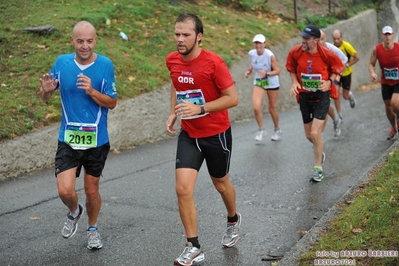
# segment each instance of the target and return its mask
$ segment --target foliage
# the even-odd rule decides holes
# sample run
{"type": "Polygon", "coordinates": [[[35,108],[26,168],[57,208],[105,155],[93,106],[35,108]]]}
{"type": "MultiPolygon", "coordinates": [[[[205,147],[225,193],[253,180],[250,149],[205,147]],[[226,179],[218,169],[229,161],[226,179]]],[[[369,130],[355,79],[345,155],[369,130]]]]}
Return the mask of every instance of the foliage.
{"type": "Polygon", "coordinates": [[[311,14],[313,13],[306,12],[303,16],[304,25],[315,25],[319,27],[320,28],[325,28],[332,24],[334,24],[338,22],[338,18],[337,20],[336,18],[331,16],[317,15],[311,14]]]}
{"type": "Polygon", "coordinates": [[[248,49],[252,48],[251,38],[257,33],[262,32],[267,36],[270,45],[274,45],[295,35],[297,30],[294,26],[265,11],[262,0],[248,1],[193,1],[169,0],[149,1],[127,0],[114,1],[104,0],[83,1],[73,0],[53,0],[49,6],[47,1],[41,0],[34,1],[26,0],[0,2],[0,99],[2,103],[0,110],[0,142],[25,134],[54,122],[60,121],[61,113],[59,93],[55,93],[49,101],[43,102],[37,94],[40,86],[39,78],[49,70],[58,55],[73,52],[69,39],[73,25],[79,20],[89,20],[97,30],[98,39],[96,51],[109,57],[114,63],[117,82],[118,97],[121,100],[135,97],[143,93],[152,91],[162,87],[169,82],[169,75],[164,62],[166,55],[175,49],[173,34],[173,27],[176,17],[183,12],[198,13],[204,24],[204,39],[201,47],[217,52],[230,65],[247,54],[248,49]],[[23,31],[27,27],[40,26],[50,24],[57,28],[53,35],[37,35],[23,31]],[[123,31],[130,39],[126,42],[118,35],[123,31]],[[264,25],[268,25],[272,30],[265,31],[264,25]]]}
{"type": "MultiPolygon", "coordinates": [[[[114,63],[117,82],[118,96],[120,100],[132,98],[144,93],[152,91],[162,87],[169,82],[169,75],[164,63],[165,56],[175,49],[173,34],[173,27],[176,17],[183,12],[198,13],[204,24],[204,40],[201,47],[217,52],[230,67],[234,62],[247,55],[247,51],[252,48],[251,37],[258,33],[263,33],[267,38],[269,46],[273,46],[297,35],[298,28],[302,29],[305,23],[320,26],[335,23],[334,17],[310,13],[306,10],[300,11],[300,22],[296,25],[291,19],[279,14],[287,11],[292,13],[292,0],[282,0],[275,3],[263,0],[160,0],[154,1],[120,0],[67,1],[63,0],[46,1],[44,0],[0,1],[0,103],[0,143],[59,121],[61,117],[59,93],[55,93],[49,101],[44,102],[38,97],[39,78],[48,71],[58,55],[73,52],[69,39],[73,25],[79,20],[89,20],[97,30],[98,39],[96,51],[109,57],[114,63]],[[23,31],[27,27],[40,26],[50,24],[57,28],[53,35],[37,35],[23,31]],[[123,31],[130,39],[126,42],[118,35],[123,31]],[[274,10],[270,7],[277,5],[284,7],[274,10]]],[[[351,16],[353,3],[346,3],[354,0],[341,0],[341,10],[346,10],[345,16],[351,16]]],[[[320,0],[312,0],[314,5],[321,5],[320,0]]],[[[376,4],[377,0],[368,0],[372,4],[376,4]]]]}
{"type": "MultiPolygon", "coordinates": [[[[308,265],[318,258],[333,258],[329,256],[318,256],[316,251],[331,251],[338,252],[346,250],[357,251],[365,251],[366,255],[370,250],[393,250],[398,251],[399,242],[397,236],[397,229],[399,225],[399,179],[397,173],[399,170],[399,153],[395,150],[380,169],[374,169],[373,176],[369,182],[363,186],[364,188],[355,195],[351,196],[355,199],[348,207],[340,206],[342,213],[333,220],[326,233],[322,235],[319,241],[312,246],[312,250],[302,255],[301,260],[301,265],[308,265]]],[[[351,257],[356,260],[356,265],[398,265],[399,261],[398,257],[379,256],[374,258],[368,255],[364,257],[355,256],[351,257]]],[[[347,257],[340,256],[340,259],[349,259],[347,257]]]]}

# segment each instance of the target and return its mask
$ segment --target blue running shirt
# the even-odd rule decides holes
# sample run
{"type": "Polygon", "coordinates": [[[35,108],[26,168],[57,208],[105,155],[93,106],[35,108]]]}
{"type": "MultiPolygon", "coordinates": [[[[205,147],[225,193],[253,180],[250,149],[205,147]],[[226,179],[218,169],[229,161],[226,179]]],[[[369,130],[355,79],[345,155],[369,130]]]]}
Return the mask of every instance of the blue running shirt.
{"type": "MultiPolygon", "coordinates": [[[[99,106],[90,96],[86,94],[85,90],[79,89],[77,86],[78,75],[81,73],[90,78],[94,89],[113,98],[117,97],[115,81],[114,68],[112,61],[108,58],[99,54],[94,62],[88,68],[81,69],[74,59],[75,53],[62,55],[57,58],[50,72],[59,82],[58,87],[60,90],[62,109],[62,120],[60,128],[58,141],[66,142],[64,137],[66,128],[68,123],[77,124],[85,124],[97,126],[96,147],[101,146],[109,142],[107,123],[108,108],[99,106]]],[[[82,147],[72,147],[75,149],[86,149],[90,147],[80,146],[82,147]]],[[[86,130],[90,130],[90,125],[86,130]]]]}

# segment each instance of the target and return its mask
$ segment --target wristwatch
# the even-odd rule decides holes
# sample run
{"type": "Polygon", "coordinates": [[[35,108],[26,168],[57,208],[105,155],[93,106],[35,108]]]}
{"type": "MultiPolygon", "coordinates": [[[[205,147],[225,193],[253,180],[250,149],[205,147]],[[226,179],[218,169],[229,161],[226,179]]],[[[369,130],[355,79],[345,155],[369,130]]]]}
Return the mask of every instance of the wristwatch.
{"type": "Polygon", "coordinates": [[[204,105],[200,105],[200,111],[201,109],[200,115],[206,114],[205,113],[204,105]]]}

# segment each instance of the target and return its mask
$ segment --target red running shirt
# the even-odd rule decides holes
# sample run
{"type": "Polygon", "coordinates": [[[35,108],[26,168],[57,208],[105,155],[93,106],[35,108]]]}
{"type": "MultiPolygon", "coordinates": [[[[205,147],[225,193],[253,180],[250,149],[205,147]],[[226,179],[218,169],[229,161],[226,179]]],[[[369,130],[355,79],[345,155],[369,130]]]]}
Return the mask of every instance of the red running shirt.
{"type": "MultiPolygon", "coordinates": [[[[169,69],[172,82],[177,92],[182,92],[192,90],[201,90],[204,98],[205,102],[210,102],[221,97],[222,95],[221,91],[230,88],[234,83],[228,68],[224,61],[216,54],[206,50],[202,49],[198,57],[193,60],[187,62],[183,60],[181,55],[177,52],[171,52],[166,59],[166,65],[169,69]]],[[[228,110],[210,112],[205,116],[193,119],[181,119],[181,128],[187,132],[191,138],[202,138],[212,136],[224,132],[230,127],[230,123],[228,115],[228,110]]]]}
{"type": "Polygon", "coordinates": [[[398,71],[399,67],[399,44],[395,42],[392,50],[386,50],[381,43],[375,46],[376,50],[376,54],[379,64],[381,71],[381,84],[385,84],[391,86],[393,86],[399,83],[398,71]]]}
{"type": "MultiPolygon", "coordinates": [[[[289,53],[287,57],[286,64],[286,68],[288,72],[292,73],[296,73],[297,79],[302,87],[298,89],[299,93],[308,93],[311,91],[303,89],[302,79],[301,74],[320,74],[322,80],[328,80],[332,72],[333,73],[339,75],[343,69],[343,65],[341,61],[338,56],[328,49],[317,44],[318,52],[313,54],[310,54],[302,50],[301,45],[297,45],[292,48],[289,53]],[[309,60],[312,63],[309,67],[309,60]]],[[[331,97],[335,99],[337,96],[337,91],[335,87],[330,87],[331,97]]]]}

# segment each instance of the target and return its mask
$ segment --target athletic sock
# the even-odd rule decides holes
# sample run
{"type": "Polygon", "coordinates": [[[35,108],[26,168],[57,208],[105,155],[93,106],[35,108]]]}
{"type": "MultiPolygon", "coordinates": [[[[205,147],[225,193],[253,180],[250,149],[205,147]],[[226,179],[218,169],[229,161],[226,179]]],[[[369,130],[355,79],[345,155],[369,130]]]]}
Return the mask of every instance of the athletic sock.
{"type": "Polygon", "coordinates": [[[187,242],[193,243],[192,244],[193,246],[199,249],[200,249],[200,243],[199,245],[198,235],[197,237],[187,238],[187,242]]]}
{"type": "Polygon", "coordinates": [[[80,213],[80,209],[78,204],[77,207],[75,211],[73,212],[70,211],[70,215],[74,218],[76,218],[80,213]]]}
{"type": "Polygon", "coordinates": [[[236,223],[238,220],[238,216],[236,213],[233,217],[229,217],[228,215],[227,220],[227,222],[230,223],[236,223]]]}

